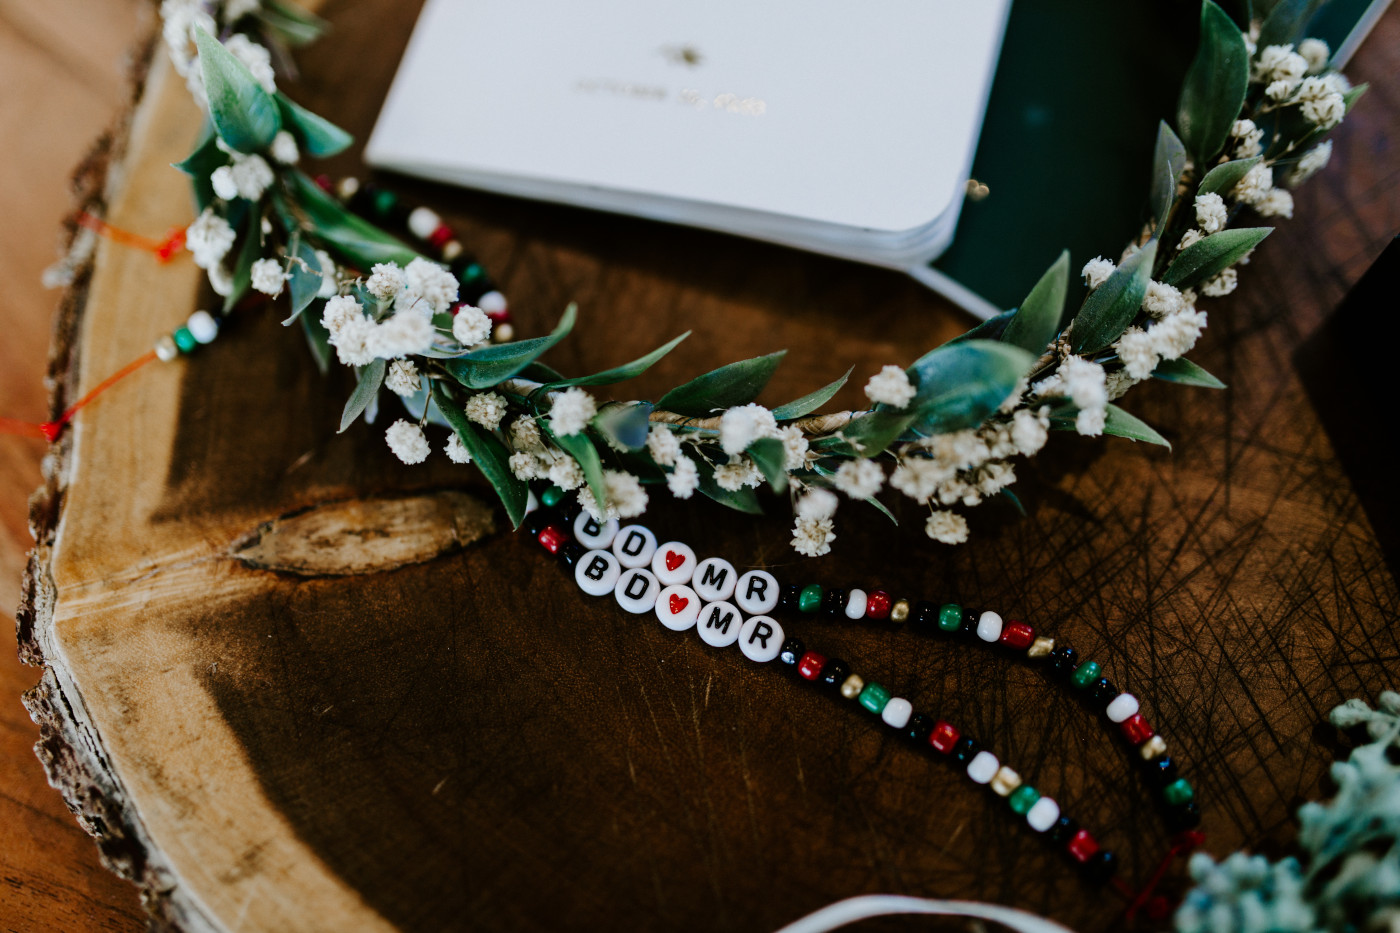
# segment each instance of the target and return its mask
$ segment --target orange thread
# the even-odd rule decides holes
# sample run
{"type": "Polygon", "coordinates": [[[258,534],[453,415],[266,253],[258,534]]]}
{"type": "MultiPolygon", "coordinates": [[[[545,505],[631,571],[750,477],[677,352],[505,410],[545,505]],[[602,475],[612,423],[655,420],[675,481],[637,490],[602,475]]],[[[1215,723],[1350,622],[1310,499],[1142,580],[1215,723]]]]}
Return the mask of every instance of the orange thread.
{"type": "Polygon", "coordinates": [[[162,263],[168,262],[184,249],[185,241],[185,228],[171,228],[164,240],[158,241],[114,226],[86,211],[80,211],[77,216],[78,224],[110,239],[114,242],[152,253],[162,263]]]}
{"type": "Polygon", "coordinates": [[[113,385],[157,357],[156,351],[152,349],[123,367],[100,383],[60,415],[57,419],[37,424],[4,417],[0,417],[0,433],[20,436],[43,437],[52,443],[60,436],[63,430],[76,414],[80,410],[113,385]]]}

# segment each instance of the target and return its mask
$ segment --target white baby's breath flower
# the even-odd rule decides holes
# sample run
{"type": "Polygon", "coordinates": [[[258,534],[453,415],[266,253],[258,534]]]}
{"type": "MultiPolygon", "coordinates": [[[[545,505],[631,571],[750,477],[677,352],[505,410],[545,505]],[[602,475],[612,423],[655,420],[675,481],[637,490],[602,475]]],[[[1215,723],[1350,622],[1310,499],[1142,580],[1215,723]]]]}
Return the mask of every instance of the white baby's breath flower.
{"type": "Polygon", "coordinates": [[[1116,266],[1112,261],[1100,256],[1093,259],[1086,263],[1082,270],[1082,275],[1089,288],[1096,288],[1103,284],[1112,274],[1116,270],[1116,266]]]}
{"type": "Polygon", "coordinates": [[[1330,128],[1341,122],[1345,114],[1345,102],[1341,86],[1333,78],[1334,73],[1322,76],[1305,78],[1302,82],[1298,94],[1302,114],[1306,120],[1324,129],[1330,128]]]}
{"type": "Polygon", "coordinates": [[[236,233],[226,219],[216,213],[210,208],[206,208],[186,229],[185,247],[189,250],[196,265],[202,268],[209,269],[219,264],[232,247],[236,239],[236,233]]]}
{"type": "Polygon", "coordinates": [[[812,487],[795,502],[795,513],[801,518],[824,518],[833,515],[839,503],[838,497],[827,489],[816,487],[812,487]]]}
{"type": "Polygon", "coordinates": [[[216,168],[210,175],[210,182],[215,194],[227,202],[241,197],[256,202],[276,178],[267,162],[259,155],[244,155],[234,151],[231,164],[216,168]]]}
{"type": "Polygon", "coordinates": [[[871,459],[854,459],[843,463],[837,470],[832,480],[837,489],[854,499],[866,499],[878,493],[884,482],[884,474],[880,466],[871,459]]]}
{"type": "Polygon", "coordinates": [[[1154,351],[1164,359],[1175,360],[1190,350],[1195,345],[1207,323],[1207,316],[1205,312],[1188,309],[1166,318],[1154,324],[1149,333],[1154,351]]]}
{"type": "Polygon", "coordinates": [[[1176,248],[1179,250],[1183,250],[1193,245],[1203,239],[1204,235],[1200,230],[1194,229],[1190,229],[1183,234],[1176,248]]]}
{"type": "Polygon", "coordinates": [[[436,333],[429,320],[420,315],[412,313],[398,313],[378,324],[370,338],[370,348],[378,358],[388,359],[422,353],[431,347],[436,333]]]}
{"type": "Polygon", "coordinates": [[[405,271],[405,276],[407,288],[428,303],[434,313],[445,313],[458,299],[459,283],[449,270],[440,265],[420,257],[410,262],[405,271]]]}
{"type": "Polygon", "coordinates": [[[1103,432],[1107,409],[1099,408],[1090,410],[1082,410],[1076,415],[1075,428],[1080,435],[1087,436],[1100,436],[1103,432]]]}
{"type": "Polygon", "coordinates": [[[689,499],[697,487],[699,478],[698,469],[693,460],[680,454],[675,463],[675,467],[667,479],[668,488],[675,497],[681,499],[689,499]]]}
{"type": "Polygon", "coordinates": [[[936,541],[947,544],[954,545],[965,542],[968,537],[968,526],[965,518],[957,513],[945,510],[934,510],[926,521],[925,530],[928,537],[936,541]]]}
{"type": "Polygon", "coordinates": [[[1130,377],[1139,380],[1148,378],[1160,362],[1160,357],[1156,350],[1154,338],[1141,328],[1131,327],[1121,336],[1115,346],[1118,355],[1130,377]]]}
{"type": "Polygon", "coordinates": [[[551,483],[566,491],[574,489],[584,484],[585,478],[581,467],[571,456],[563,456],[558,459],[548,468],[548,478],[551,483]]]}
{"type": "Polygon", "coordinates": [[[1110,401],[1114,401],[1120,398],[1134,385],[1139,381],[1124,370],[1109,372],[1106,378],[1106,383],[1110,401]]]}
{"type": "Polygon", "coordinates": [[[729,408],[721,417],[719,429],[721,446],[726,453],[732,456],[742,453],[752,442],[761,438],[775,436],[777,432],[777,423],[771,412],[766,408],[755,403],[729,408]]]}
{"type": "Polygon", "coordinates": [[[235,200],[239,195],[237,183],[235,182],[231,165],[218,166],[210,175],[210,183],[215,196],[226,201],[235,200]]]}
{"type": "Polygon", "coordinates": [[[599,521],[609,518],[629,518],[638,516],[645,511],[648,501],[647,493],[636,477],[622,471],[606,470],[604,474],[607,499],[607,509],[601,509],[587,486],[578,491],[578,500],[583,509],[599,521]]]}
{"type": "Polygon", "coordinates": [[[717,466],[714,471],[714,480],[719,487],[728,491],[736,491],[743,488],[760,486],[764,476],[750,458],[740,455],[730,456],[728,463],[717,466]]]}
{"type": "Polygon", "coordinates": [[[1269,82],[1265,89],[1265,95],[1271,99],[1277,101],[1285,100],[1290,96],[1296,85],[1294,83],[1284,79],[1280,79],[1269,82]]]}
{"type": "Polygon", "coordinates": [[[784,469],[789,472],[801,469],[806,465],[809,449],[809,441],[800,428],[795,425],[789,425],[779,430],[778,437],[782,442],[784,447],[784,469]]]}
{"type": "Polygon", "coordinates": [[[1329,62],[1331,53],[1327,43],[1323,40],[1316,38],[1306,38],[1299,43],[1297,51],[1306,62],[1308,74],[1315,74],[1324,70],[1329,62]]]}
{"type": "Polygon", "coordinates": [[[534,418],[529,415],[519,415],[510,426],[510,433],[511,445],[514,450],[532,452],[543,451],[544,447],[541,434],[537,423],[534,418]]]}
{"type": "Polygon", "coordinates": [[[287,165],[295,165],[299,160],[299,152],[295,137],[288,130],[281,130],[275,136],[269,148],[269,153],[276,162],[287,165]]]}
{"type": "Polygon", "coordinates": [[[495,430],[507,412],[507,406],[503,397],[494,392],[481,392],[470,397],[463,408],[468,419],[490,430],[495,430]]]}
{"type": "Polygon", "coordinates": [[[1143,310],[1152,316],[1157,318],[1174,313],[1182,308],[1182,296],[1180,290],[1168,284],[1156,281],[1150,281],[1142,305],[1143,310]]]}
{"type": "Polygon", "coordinates": [[[372,321],[362,316],[357,319],[345,321],[338,333],[332,334],[331,344],[336,348],[339,361],[344,365],[357,366],[366,366],[376,358],[371,345],[378,326],[372,321]]]}
{"type": "Polygon", "coordinates": [[[1070,355],[1061,365],[1059,370],[1065,380],[1065,393],[1078,408],[1083,409],[1103,408],[1107,401],[1103,365],[1078,356],[1070,355]]]}
{"type": "Polygon", "coordinates": [[[900,460],[890,478],[890,485],[898,491],[922,504],[927,503],[937,491],[940,484],[952,476],[955,471],[931,460],[919,457],[907,457],[900,460]]]}
{"type": "Polygon", "coordinates": [[[417,393],[421,387],[421,380],[416,365],[410,360],[395,360],[390,363],[385,377],[384,384],[390,391],[402,397],[408,397],[417,393]]]}
{"type": "Polygon", "coordinates": [[[902,409],[916,396],[917,392],[904,369],[894,365],[885,365],[878,374],[870,378],[864,389],[866,395],[874,403],[883,404],[902,409]]]}
{"type": "Polygon", "coordinates": [[[1258,155],[1262,152],[1261,143],[1264,131],[1248,118],[1235,121],[1232,127],[1230,136],[1235,140],[1233,154],[1236,159],[1250,158],[1258,155]]]}
{"type": "Polygon", "coordinates": [[[334,261],[330,255],[325,250],[315,250],[322,279],[317,292],[317,297],[328,298],[337,294],[339,290],[338,271],[334,261]]]}
{"type": "Polygon", "coordinates": [[[1307,152],[1300,158],[1288,182],[1295,187],[1310,178],[1319,171],[1326,167],[1330,160],[1333,149],[1333,141],[1328,139],[1307,152]]]}
{"type": "Polygon", "coordinates": [[[400,418],[386,430],[386,440],[392,452],[405,464],[415,464],[423,462],[427,457],[431,449],[428,441],[422,429],[419,425],[400,418]]]}
{"type": "Polygon", "coordinates": [[[336,341],[338,335],[347,326],[356,322],[367,323],[362,307],[356,299],[351,296],[336,296],[326,300],[320,321],[330,334],[332,344],[336,341]]]}
{"type": "MultiPolygon", "coordinates": [[[[663,425],[657,424],[651,426],[647,439],[647,448],[654,462],[661,466],[670,466],[677,465],[680,454],[680,444],[674,433],[663,425]]],[[[691,469],[695,468],[692,462],[691,469]]]]}
{"type": "Polygon", "coordinates": [[[833,522],[831,518],[808,518],[798,517],[795,522],[791,544],[798,553],[811,557],[821,556],[830,552],[830,544],[835,538],[833,522]]]}
{"type": "Polygon", "coordinates": [[[490,339],[492,323],[489,317],[479,308],[472,306],[461,306],[453,317],[452,330],[454,338],[464,347],[471,348],[490,339]]]}
{"type": "Polygon", "coordinates": [[[1214,192],[1210,192],[1196,196],[1194,204],[1197,222],[1204,233],[1209,234],[1222,230],[1228,222],[1228,213],[1223,200],[1219,194],[1214,192]]]}
{"type": "Polygon", "coordinates": [[[515,478],[525,481],[542,478],[546,475],[546,468],[542,466],[540,459],[532,453],[524,452],[518,452],[511,455],[508,459],[508,466],[515,478]]]}
{"type": "Polygon", "coordinates": [[[225,0],[223,8],[223,15],[226,23],[232,23],[244,16],[257,12],[261,7],[261,0],[225,0]]]}
{"type": "Polygon", "coordinates": [[[223,43],[224,47],[246,66],[255,80],[268,94],[276,93],[275,73],[271,63],[271,53],[267,48],[253,41],[245,33],[236,33],[223,43]]]}
{"type": "Polygon", "coordinates": [[[1272,168],[1261,162],[1248,171],[1232,190],[1232,196],[1237,200],[1252,206],[1260,202],[1273,188],[1272,168]]]}
{"type": "Polygon", "coordinates": [[[370,277],[365,281],[365,288],[376,298],[382,301],[392,300],[404,288],[405,282],[403,271],[395,262],[373,264],[370,277]]]}
{"type": "Polygon", "coordinates": [[[1255,80],[1268,83],[1281,81],[1295,86],[1307,72],[1309,65],[1307,59],[1293,50],[1293,45],[1268,45],[1260,53],[1254,65],[1255,80]]]}
{"type": "Polygon", "coordinates": [[[279,296],[287,279],[281,262],[273,258],[263,258],[254,262],[250,269],[250,284],[253,289],[273,297],[279,296]]]}
{"type": "Polygon", "coordinates": [[[444,450],[449,459],[454,463],[463,464],[470,463],[472,459],[470,453],[458,435],[454,431],[449,438],[444,450]]]}
{"type": "Polygon", "coordinates": [[[1235,269],[1231,268],[1223,271],[1201,285],[1201,290],[1204,295],[1215,297],[1222,297],[1234,291],[1237,285],[1237,273],[1235,269]]]}
{"type": "Polygon", "coordinates": [[[575,386],[567,389],[555,396],[551,405],[550,416],[550,424],[555,433],[561,436],[569,436],[581,434],[597,412],[596,403],[592,396],[581,388],[575,386]]]}
{"type": "Polygon", "coordinates": [[[998,407],[998,413],[1009,414],[1017,408],[1029,387],[1028,377],[1022,376],[1017,382],[1011,391],[998,407]]]}
{"type": "Polygon", "coordinates": [[[1013,417],[1011,429],[1011,439],[1019,453],[1027,457],[1032,456],[1043,448],[1048,439],[1048,420],[1027,409],[1022,409],[1017,411],[1013,417]]]}
{"type": "Polygon", "coordinates": [[[1278,216],[1291,219],[1293,215],[1294,201],[1292,194],[1288,190],[1280,188],[1273,188],[1260,200],[1254,204],[1254,208],[1260,215],[1265,217],[1278,216]]]}

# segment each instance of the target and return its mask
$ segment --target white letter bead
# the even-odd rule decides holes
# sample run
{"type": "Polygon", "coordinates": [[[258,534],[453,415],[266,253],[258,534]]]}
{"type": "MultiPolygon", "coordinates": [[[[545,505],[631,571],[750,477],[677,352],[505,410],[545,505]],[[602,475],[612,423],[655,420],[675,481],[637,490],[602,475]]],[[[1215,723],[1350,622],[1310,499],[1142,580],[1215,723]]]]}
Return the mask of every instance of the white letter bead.
{"type": "Polygon", "coordinates": [[[697,563],[696,555],[690,547],[682,542],[672,541],[658,546],[651,561],[651,569],[661,583],[666,586],[689,583],[697,563]]]}
{"type": "Polygon", "coordinates": [[[992,611],[984,611],[979,618],[976,631],[979,638],[987,642],[996,642],[1000,637],[1003,627],[1003,621],[1000,615],[992,611]]]}
{"type": "Polygon", "coordinates": [[[694,625],[701,609],[701,602],[697,594],[689,586],[678,584],[669,586],[660,591],[655,601],[655,613],[660,622],[667,628],[674,631],[684,631],[694,625]]]}
{"type": "Polygon", "coordinates": [[[724,601],[715,601],[704,606],[697,622],[697,630],[702,640],[712,647],[721,648],[730,646],[738,640],[743,623],[739,610],[733,605],[724,601]]]}
{"type": "Polygon", "coordinates": [[[639,614],[652,611],[656,603],[660,586],[655,576],[648,570],[640,568],[631,568],[621,574],[614,590],[614,596],[621,607],[630,613],[639,614]]]}
{"type": "Polygon", "coordinates": [[[1136,697],[1127,693],[1122,693],[1109,703],[1106,709],[1106,714],[1113,723],[1122,723],[1139,712],[1140,704],[1136,697]]]}
{"type": "Polygon", "coordinates": [[[630,525],[619,529],[612,543],[612,550],[624,568],[641,568],[649,565],[657,548],[657,539],[649,529],[640,525],[630,525]]]}
{"type": "Polygon", "coordinates": [[[197,310],[187,319],[186,326],[198,343],[203,344],[210,344],[218,335],[218,323],[207,311],[197,310]]]}
{"type": "Polygon", "coordinates": [[[847,618],[853,620],[859,620],[864,617],[867,605],[867,594],[862,589],[853,589],[849,591],[847,602],[844,611],[847,618]]]}
{"type": "Polygon", "coordinates": [[[906,699],[897,697],[889,699],[880,716],[886,724],[896,729],[903,729],[910,720],[912,713],[912,704],[906,699]]]}
{"type": "Polygon", "coordinates": [[[1000,766],[998,759],[991,752],[981,751],[969,762],[966,771],[969,778],[976,783],[985,785],[989,783],[998,771],[1000,766]]]}
{"type": "Polygon", "coordinates": [[[610,519],[601,524],[585,511],[581,511],[574,521],[573,529],[575,537],[583,547],[593,549],[604,549],[610,547],[617,533],[619,525],[617,519],[610,519]]]}
{"type": "Polygon", "coordinates": [[[726,601],[734,594],[738,575],[732,564],[722,558],[712,557],[700,562],[695,569],[692,584],[701,598],[707,602],[726,601]]]}
{"type": "Polygon", "coordinates": [[[614,590],[622,569],[617,560],[610,552],[602,550],[589,550],[581,557],[575,566],[575,579],[580,588],[590,596],[605,596],[614,590]]]}
{"type": "Polygon", "coordinates": [[[740,631],[739,646],[744,656],[758,663],[767,663],[776,658],[780,652],[784,637],[784,631],[778,622],[768,616],[758,615],[747,619],[740,631]]]}
{"type": "Polygon", "coordinates": [[[736,602],[743,611],[751,615],[765,615],[775,609],[779,600],[779,585],[772,575],[760,570],[752,570],[739,577],[735,591],[736,602]]]}
{"type": "Polygon", "coordinates": [[[420,206],[412,211],[407,218],[407,225],[412,233],[420,239],[427,240],[436,230],[441,222],[440,217],[429,208],[420,206]]]}
{"type": "Polygon", "coordinates": [[[1044,832],[1054,825],[1060,815],[1060,809],[1055,801],[1048,797],[1041,797],[1032,806],[1026,815],[1027,824],[1036,832],[1044,832]]]}

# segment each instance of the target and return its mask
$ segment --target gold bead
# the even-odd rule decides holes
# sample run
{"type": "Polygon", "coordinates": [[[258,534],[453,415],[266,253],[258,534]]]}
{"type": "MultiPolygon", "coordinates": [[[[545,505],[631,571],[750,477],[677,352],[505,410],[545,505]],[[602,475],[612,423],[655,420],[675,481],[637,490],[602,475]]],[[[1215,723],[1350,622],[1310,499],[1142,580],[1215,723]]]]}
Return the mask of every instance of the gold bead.
{"type": "Polygon", "coordinates": [[[342,201],[348,201],[359,191],[360,183],[354,176],[348,176],[341,179],[337,185],[337,194],[342,201]]]}
{"type": "Polygon", "coordinates": [[[1035,638],[1032,644],[1027,650],[1027,656],[1030,658],[1039,658],[1048,656],[1053,650],[1055,646],[1055,642],[1053,638],[1040,636],[1035,638]]]}
{"type": "Polygon", "coordinates": [[[907,621],[910,613],[910,606],[907,600],[902,599],[895,602],[891,608],[889,618],[892,623],[901,624],[907,621]]]}
{"type": "Polygon", "coordinates": [[[443,246],[442,253],[442,258],[446,261],[450,262],[458,258],[463,253],[463,247],[461,243],[455,239],[449,241],[443,246]]]}
{"type": "Polygon", "coordinates": [[[504,322],[496,325],[492,333],[492,341],[496,343],[506,343],[512,341],[514,337],[514,329],[510,322],[504,322]]]}
{"type": "Polygon", "coordinates": [[[1167,747],[1165,742],[1160,735],[1155,735],[1139,746],[1139,753],[1144,761],[1150,761],[1166,753],[1167,747]]]}
{"type": "Polygon", "coordinates": [[[1002,766],[993,777],[990,783],[991,789],[997,794],[1004,797],[1008,796],[1022,784],[1022,779],[1019,774],[1008,766],[1002,766]]]}
{"type": "Polygon", "coordinates": [[[154,348],[156,354],[159,360],[163,362],[169,362],[174,360],[179,354],[178,348],[172,336],[167,334],[160,337],[155,343],[154,348]]]}
{"type": "Polygon", "coordinates": [[[863,690],[865,685],[863,680],[859,675],[851,674],[843,683],[840,690],[842,696],[848,699],[855,699],[860,695],[863,690]]]}

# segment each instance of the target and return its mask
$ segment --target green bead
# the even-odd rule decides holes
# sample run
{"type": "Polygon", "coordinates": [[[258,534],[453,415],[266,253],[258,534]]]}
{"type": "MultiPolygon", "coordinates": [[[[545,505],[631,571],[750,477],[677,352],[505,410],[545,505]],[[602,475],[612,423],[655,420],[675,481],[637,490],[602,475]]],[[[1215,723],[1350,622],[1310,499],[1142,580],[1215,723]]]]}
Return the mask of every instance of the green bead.
{"type": "Polygon", "coordinates": [[[1076,668],[1071,676],[1071,682],[1076,688],[1083,689],[1095,684],[1101,675],[1101,667],[1097,662],[1087,661],[1076,668]]]}
{"type": "Polygon", "coordinates": [[[559,487],[552,485],[541,494],[541,503],[547,507],[554,507],[564,498],[565,492],[559,487]]]}
{"type": "Polygon", "coordinates": [[[957,632],[962,626],[962,608],[957,604],[950,603],[942,605],[939,612],[938,623],[940,629],[949,632],[957,632]]]}
{"type": "Polygon", "coordinates": [[[1029,785],[1023,784],[1010,794],[1008,801],[1010,808],[1019,815],[1025,815],[1038,800],[1042,797],[1035,788],[1029,785]]]}
{"type": "Polygon", "coordinates": [[[880,714],[887,704],[890,698],[890,692],[877,683],[868,681],[859,697],[859,703],[873,714],[880,714]]]}
{"type": "Polygon", "coordinates": [[[187,327],[181,326],[173,332],[172,336],[179,350],[184,353],[190,353],[198,346],[198,342],[187,327]]]}
{"type": "Polygon", "coordinates": [[[1194,799],[1194,791],[1189,782],[1184,779],[1178,779],[1165,787],[1162,792],[1165,802],[1169,805],[1176,806],[1184,804],[1194,799]]]}
{"type": "Polygon", "coordinates": [[[382,219],[387,217],[397,204],[398,200],[396,195],[391,191],[384,189],[380,189],[374,194],[373,208],[376,214],[382,219]]]}
{"type": "Polygon", "coordinates": [[[801,612],[808,613],[814,613],[820,608],[823,594],[822,587],[816,584],[812,584],[803,588],[799,596],[798,607],[801,612]]]}
{"type": "Polygon", "coordinates": [[[476,281],[485,277],[485,270],[480,264],[473,262],[465,266],[460,278],[462,285],[468,285],[476,281]]]}

